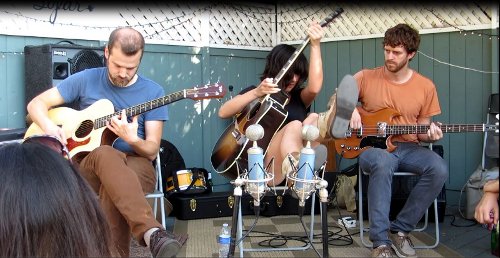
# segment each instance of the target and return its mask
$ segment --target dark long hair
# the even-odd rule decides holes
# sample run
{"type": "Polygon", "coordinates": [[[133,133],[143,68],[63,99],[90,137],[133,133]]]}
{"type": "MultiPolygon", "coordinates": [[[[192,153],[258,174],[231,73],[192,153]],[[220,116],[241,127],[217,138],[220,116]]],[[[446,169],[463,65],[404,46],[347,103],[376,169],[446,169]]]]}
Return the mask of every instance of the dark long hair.
{"type": "Polygon", "coordinates": [[[0,147],[0,257],[72,257],[77,256],[96,257],[111,256],[111,238],[108,224],[97,200],[97,196],[79,173],[66,159],[44,146],[36,143],[14,143],[0,147]]]}
{"type": "MultiPolygon", "coordinates": [[[[267,78],[273,78],[277,76],[280,71],[286,64],[289,59],[293,54],[296,50],[296,48],[292,46],[285,44],[280,44],[275,46],[267,56],[266,59],[266,65],[264,70],[260,78],[261,81],[267,78]]],[[[287,85],[288,85],[293,78],[294,74],[296,74],[299,76],[299,80],[295,88],[295,89],[303,83],[308,77],[308,62],[304,54],[300,53],[295,61],[287,72],[283,77],[278,84],[279,87],[283,89],[287,85]]]]}

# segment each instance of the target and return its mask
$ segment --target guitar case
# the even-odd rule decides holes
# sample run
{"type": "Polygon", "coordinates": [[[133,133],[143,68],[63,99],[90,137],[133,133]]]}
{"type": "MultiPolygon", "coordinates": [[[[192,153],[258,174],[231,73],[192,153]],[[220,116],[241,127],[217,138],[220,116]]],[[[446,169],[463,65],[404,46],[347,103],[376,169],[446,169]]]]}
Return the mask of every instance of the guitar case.
{"type": "Polygon", "coordinates": [[[232,192],[209,192],[205,193],[188,195],[172,195],[167,198],[172,204],[174,208],[172,213],[177,219],[186,220],[210,218],[232,216],[234,204],[234,200],[232,192]]]}
{"type": "MultiPolygon", "coordinates": [[[[298,199],[292,196],[289,191],[285,191],[285,194],[283,194],[283,190],[277,190],[276,193],[268,191],[263,197],[260,203],[260,216],[270,217],[274,216],[285,215],[298,215],[298,199]]],[[[244,194],[242,198],[241,206],[242,210],[242,214],[249,215],[254,215],[254,201],[253,197],[248,194],[244,194]]],[[[315,204],[314,213],[319,215],[320,211],[320,203],[318,195],[314,194],[307,199],[304,207],[304,211],[303,215],[310,215],[312,206],[312,199],[315,198],[315,204]]]]}
{"type": "MultiPolygon", "coordinates": [[[[172,204],[174,208],[172,213],[177,219],[186,220],[210,218],[223,217],[229,217],[233,215],[234,200],[233,191],[228,192],[213,192],[189,195],[171,195],[168,199],[172,204]]],[[[260,216],[264,216],[269,217],[281,215],[294,215],[298,214],[298,200],[288,193],[283,194],[283,191],[277,191],[276,195],[272,192],[267,192],[260,203],[260,216]]],[[[241,199],[241,206],[242,215],[254,215],[253,197],[246,193],[244,193],[241,199]]],[[[319,214],[320,210],[320,203],[316,194],[307,200],[304,209],[304,215],[311,215],[311,208],[312,198],[316,198],[315,203],[315,214],[319,214]]]]}

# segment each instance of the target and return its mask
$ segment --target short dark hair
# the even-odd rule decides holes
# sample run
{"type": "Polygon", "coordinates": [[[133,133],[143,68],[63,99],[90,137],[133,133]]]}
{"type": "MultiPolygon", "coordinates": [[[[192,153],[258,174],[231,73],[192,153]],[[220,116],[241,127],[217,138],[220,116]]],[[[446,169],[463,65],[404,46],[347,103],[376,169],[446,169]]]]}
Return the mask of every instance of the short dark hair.
{"type": "Polygon", "coordinates": [[[80,174],[78,170],[59,154],[45,146],[37,143],[13,143],[0,146],[0,257],[75,257],[79,256],[96,257],[105,257],[113,255],[110,231],[104,214],[99,205],[97,196],[80,174]]]}
{"type": "MultiPolygon", "coordinates": [[[[267,78],[275,78],[296,50],[296,48],[290,45],[284,44],[280,44],[275,46],[267,56],[265,68],[260,78],[261,81],[267,78]]],[[[296,87],[301,85],[308,77],[308,62],[304,54],[300,53],[295,61],[287,72],[282,78],[278,84],[282,89],[289,84],[295,74],[299,75],[299,80],[296,87]]]]}
{"type": "Polygon", "coordinates": [[[134,29],[130,27],[119,27],[112,31],[109,37],[107,46],[110,53],[115,45],[118,45],[123,53],[129,56],[134,55],[140,51],[141,53],[141,57],[142,59],[142,54],[144,50],[145,41],[141,33],[134,29]]]}
{"type": "Polygon", "coordinates": [[[418,50],[420,42],[420,36],[418,31],[407,24],[400,24],[388,29],[385,33],[383,42],[383,46],[387,45],[393,47],[403,46],[408,53],[412,53],[418,50]]]}

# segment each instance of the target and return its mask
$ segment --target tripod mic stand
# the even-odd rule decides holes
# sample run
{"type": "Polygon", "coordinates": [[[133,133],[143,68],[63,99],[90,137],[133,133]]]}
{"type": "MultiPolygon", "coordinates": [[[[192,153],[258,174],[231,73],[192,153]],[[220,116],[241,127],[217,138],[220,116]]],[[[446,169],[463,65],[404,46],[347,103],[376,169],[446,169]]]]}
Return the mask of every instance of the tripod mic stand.
{"type": "MultiPolygon", "coordinates": [[[[242,186],[246,185],[245,189],[254,199],[254,211],[257,217],[258,217],[260,210],[260,200],[266,191],[267,189],[267,182],[273,179],[273,174],[267,173],[263,167],[263,156],[264,158],[263,150],[257,146],[257,141],[263,138],[264,131],[261,125],[257,124],[253,124],[248,127],[245,133],[247,138],[253,142],[253,146],[247,150],[248,154],[248,171],[242,175],[238,175],[234,182],[235,187],[234,192],[234,197],[235,203],[233,207],[233,211],[230,246],[228,256],[233,257],[235,252],[237,228],[241,224],[238,219],[241,217],[241,207],[242,186]]],[[[241,237],[238,241],[242,241],[242,237],[241,237]]]]}
{"type": "MultiPolygon", "coordinates": [[[[324,178],[325,161],[318,171],[314,171],[315,156],[315,152],[311,147],[311,141],[315,140],[319,135],[319,128],[309,125],[303,127],[302,133],[303,139],[307,141],[306,146],[301,151],[298,168],[295,168],[292,164],[292,171],[287,174],[287,180],[289,179],[294,182],[291,189],[295,194],[299,201],[299,216],[302,217],[306,200],[318,189],[321,203],[321,215],[323,251],[323,257],[328,257],[328,230],[327,217],[328,193],[326,189],[329,183],[321,177],[318,176],[318,172],[321,171],[324,178]]],[[[291,159],[290,154],[287,158],[291,159]]],[[[309,242],[313,242],[311,238],[309,242]]]]}

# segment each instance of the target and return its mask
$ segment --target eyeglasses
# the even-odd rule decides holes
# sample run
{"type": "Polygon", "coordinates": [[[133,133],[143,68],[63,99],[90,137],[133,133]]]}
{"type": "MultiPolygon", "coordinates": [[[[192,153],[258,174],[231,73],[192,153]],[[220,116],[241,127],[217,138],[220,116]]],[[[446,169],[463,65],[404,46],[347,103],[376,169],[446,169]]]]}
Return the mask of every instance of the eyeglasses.
{"type": "Polygon", "coordinates": [[[57,137],[49,135],[34,135],[24,139],[23,144],[26,143],[34,143],[43,145],[63,156],[71,162],[71,158],[69,152],[69,151],[66,146],[62,143],[61,143],[57,137]]]}

